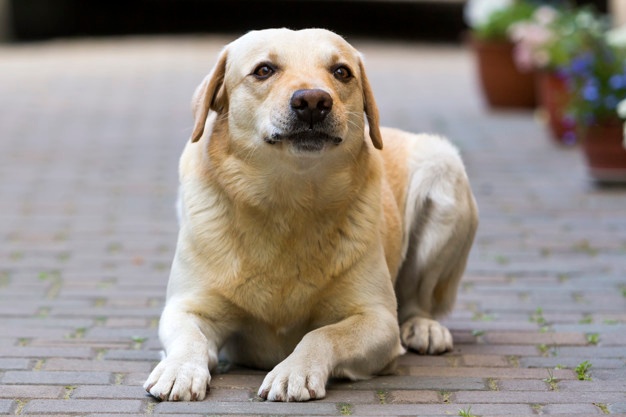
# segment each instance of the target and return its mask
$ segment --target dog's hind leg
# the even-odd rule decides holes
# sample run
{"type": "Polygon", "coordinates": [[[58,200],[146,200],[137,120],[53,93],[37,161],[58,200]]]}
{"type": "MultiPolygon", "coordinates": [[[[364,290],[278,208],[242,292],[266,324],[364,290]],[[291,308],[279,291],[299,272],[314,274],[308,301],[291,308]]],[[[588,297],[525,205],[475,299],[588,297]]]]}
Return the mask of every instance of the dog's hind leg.
{"type": "Polygon", "coordinates": [[[406,201],[404,225],[404,259],[395,284],[402,344],[408,348],[422,354],[437,354],[452,350],[452,337],[448,330],[434,319],[450,311],[456,299],[457,288],[465,267],[478,223],[477,209],[462,162],[455,148],[446,141],[436,137],[423,135],[416,141],[420,144],[415,147],[410,157],[410,178],[406,201]]]}

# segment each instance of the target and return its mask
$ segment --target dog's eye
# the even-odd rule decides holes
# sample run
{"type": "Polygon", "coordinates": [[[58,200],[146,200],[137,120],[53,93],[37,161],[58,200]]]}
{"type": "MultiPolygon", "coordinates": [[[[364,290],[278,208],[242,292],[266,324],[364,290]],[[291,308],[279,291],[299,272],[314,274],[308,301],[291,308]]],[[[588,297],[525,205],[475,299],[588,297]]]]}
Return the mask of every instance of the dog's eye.
{"type": "Polygon", "coordinates": [[[335,78],[341,81],[347,81],[351,79],[352,75],[351,71],[345,66],[341,65],[336,67],[333,70],[333,74],[335,78]]]}
{"type": "Polygon", "coordinates": [[[274,68],[267,64],[261,64],[255,68],[252,75],[254,75],[257,79],[262,80],[266,79],[273,75],[275,71],[274,68]]]}

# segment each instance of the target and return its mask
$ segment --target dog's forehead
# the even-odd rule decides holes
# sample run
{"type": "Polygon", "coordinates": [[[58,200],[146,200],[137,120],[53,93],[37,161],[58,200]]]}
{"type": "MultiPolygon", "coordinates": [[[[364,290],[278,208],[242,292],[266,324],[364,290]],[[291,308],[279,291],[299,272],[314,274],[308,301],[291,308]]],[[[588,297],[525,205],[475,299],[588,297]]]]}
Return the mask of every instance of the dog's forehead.
{"type": "Polygon", "coordinates": [[[308,29],[296,31],[285,29],[270,29],[250,32],[234,41],[229,46],[230,57],[233,61],[252,62],[267,60],[294,60],[301,63],[308,60],[315,62],[320,62],[328,60],[358,60],[359,53],[351,45],[340,36],[330,31],[322,29],[308,29]]]}

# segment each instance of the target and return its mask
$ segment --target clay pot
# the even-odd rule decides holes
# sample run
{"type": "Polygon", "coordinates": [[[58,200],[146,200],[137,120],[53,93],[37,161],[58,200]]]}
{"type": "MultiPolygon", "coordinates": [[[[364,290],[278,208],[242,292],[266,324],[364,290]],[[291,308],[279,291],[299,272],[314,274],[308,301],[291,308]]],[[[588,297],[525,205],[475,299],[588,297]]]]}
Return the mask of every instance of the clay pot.
{"type": "Polygon", "coordinates": [[[626,150],[624,147],[623,124],[618,119],[605,124],[594,125],[587,128],[581,133],[582,143],[581,147],[583,151],[590,176],[596,180],[602,182],[626,182],[626,150]]]}
{"type": "Polygon", "coordinates": [[[470,37],[469,42],[476,58],[478,74],[484,97],[491,108],[534,108],[537,102],[535,91],[534,72],[525,73],[517,69],[513,56],[514,45],[507,41],[496,41],[484,40],[474,37],[470,37]]]}
{"type": "Polygon", "coordinates": [[[551,137],[558,145],[573,145],[576,143],[575,127],[574,121],[566,118],[566,111],[572,94],[568,91],[566,79],[560,76],[555,72],[551,71],[542,71],[536,74],[537,90],[537,94],[540,105],[545,113],[547,127],[551,137]]]}

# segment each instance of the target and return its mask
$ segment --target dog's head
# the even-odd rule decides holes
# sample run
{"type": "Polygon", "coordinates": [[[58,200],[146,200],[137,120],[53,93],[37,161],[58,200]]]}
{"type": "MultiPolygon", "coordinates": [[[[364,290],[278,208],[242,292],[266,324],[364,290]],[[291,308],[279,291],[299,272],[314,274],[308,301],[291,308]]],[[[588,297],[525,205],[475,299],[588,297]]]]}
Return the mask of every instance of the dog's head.
{"type": "Polygon", "coordinates": [[[366,116],[373,145],[379,149],[383,149],[378,119],[378,112],[359,52],[338,35],[323,29],[311,29],[296,31],[285,29],[271,29],[248,33],[225,47],[212,71],[196,90],[192,105],[195,121],[191,140],[195,142],[203,135],[207,118],[211,111],[215,111],[220,121],[228,121],[229,135],[234,142],[246,142],[245,148],[270,147],[287,150],[296,155],[315,155],[343,146],[360,146],[363,142],[366,116]]]}

